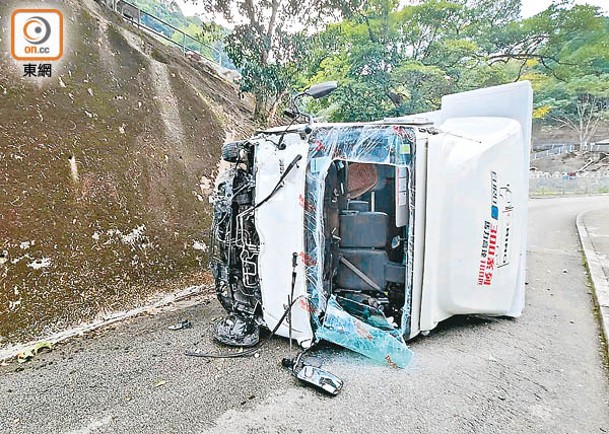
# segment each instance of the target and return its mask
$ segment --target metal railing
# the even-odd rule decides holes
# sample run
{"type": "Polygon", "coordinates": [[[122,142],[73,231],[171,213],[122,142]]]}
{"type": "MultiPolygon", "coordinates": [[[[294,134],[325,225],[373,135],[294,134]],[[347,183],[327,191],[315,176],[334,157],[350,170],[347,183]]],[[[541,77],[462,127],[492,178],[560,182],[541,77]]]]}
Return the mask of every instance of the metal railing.
{"type": "Polygon", "coordinates": [[[570,152],[577,151],[602,152],[609,153],[609,144],[601,143],[603,144],[587,143],[582,144],[574,144],[552,145],[546,145],[551,146],[547,149],[542,151],[535,152],[531,154],[531,160],[535,160],[541,158],[546,158],[550,156],[559,155],[570,152]]]}
{"type": "Polygon", "coordinates": [[[570,144],[569,143],[562,143],[533,143],[532,146],[532,150],[536,152],[539,152],[564,146],[568,144],[570,144]]]}
{"type": "Polygon", "coordinates": [[[546,158],[550,156],[559,155],[566,153],[571,152],[575,150],[575,145],[561,145],[563,146],[554,147],[544,151],[538,152],[531,154],[531,160],[535,160],[541,158],[546,158]]]}
{"type": "Polygon", "coordinates": [[[582,145],[579,149],[583,151],[596,152],[604,152],[609,153],[609,144],[603,144],[586,144],[582,145]]]}
{"type": "Polygon", "coordinates": [[[130,20],[141,29],[174,45],[180,48],[184,54],[191,51],[206,59],[223,67],[223,57],[221,52],[214,47],[204,43],[200,40],[156,16],[149,13],[143,10],[136,5],[125,0],[104,0],[104,3],[123,17],[130,20]],[[173,39],[174,34],[178,35],[178,40],[173,39]]]}
{"type": "Polygon", "coordinates": [[[529,192],[531,196],[546,195],[567,195],[590,194],[605,194],[609,193],[609,172],[603,172],[564,173],[558,172],[552,173],[546,172],[531,172],[529,182],[529,192]]]}

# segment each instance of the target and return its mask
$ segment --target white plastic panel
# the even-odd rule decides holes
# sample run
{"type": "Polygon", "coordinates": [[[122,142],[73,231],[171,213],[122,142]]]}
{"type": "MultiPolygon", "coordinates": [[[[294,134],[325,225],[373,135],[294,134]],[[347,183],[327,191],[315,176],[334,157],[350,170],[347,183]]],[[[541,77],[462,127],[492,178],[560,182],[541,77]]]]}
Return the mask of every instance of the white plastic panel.
{"type": "MultiPolygon", "coordinates": [[[[261,285],[263,308],[263,318],[269,328],[274,328],[288,306],[287,298],[290,293],[292,274],[292,253],[302,254],[304,250],[303,243],[304,207],[303,207],[308,148],[308,143],[300,139],[299,134],[287,134],[283,140],[287,145],[286,150],[280,150],[269,140],[261,140],[257,148],[256,157],[256,203],[259,203],[269,195],[279,180],[283,172],[299,153],[303,157],[286,177],[283,186],[271,199],[256,210],[256,226],[260,237],[259,274],[261,285]]],[[[304,298],[292,308],[292,335],[300,344],[313,338],[307,302],[304,298]]],[[[305,268],[301,257],[298,258],[297,275],[294,298],[306,294],[305,277],[305,268]]],[[[288,324],[286,319],[276,333],[285,337],[289,336],[288,324]]]]}
{"type": "Polygon", "coordinates": [[[414,170],[414,221],[410,223],[411,227],[409,234],[412,238],[412,258],[408,259],[412,261],[412,266],[413,274],[412,279],[411,302],[411,316],[410,333],[409,338],[413,338],[420,333],[420,319],[422,298],[423,276],[425,256],[425,245],[426,223],[427,182],[428,146],[428,137],[418,132],[417,137],[414,170]]]}
{"type": "Polygon", "coordinates": [[[505,118],[471,117],[450,119],[439,126],[442,131],[451,132],[430,137],[428,151],[425,256],[420,323],[420,330],[431,330],[441,321],[453,315],[473,313],[515,316],[520,315],[524,302],[524,281],[528,187],[528,146],[519,121],[505,118]]]}
{"type": "Polygon", "coordinates": [[[444,96],[441,103],[441,110],[437,112],[427,113],[429,117],[434,119],[437,124],[442,123],[452,118],[477,117],[501,117],[513,119],[519,122],[523,130],[525,147],[520,151],[526,151],[527,160],[531,141],[533,93],[529,80],[504,85],[491,87],[444,96]]]}
{"type": "Polygon", "coordinates": [[[407,166],[395,166],[395,177],[396,181],[395,190],[396,215],[395,220],[396,227],[401,227],[406,226],[409,222],[408,220],[410,211],[409,208],[409,196],[410,192],[409,187],[409,172],[410,168],[407,166]]]}

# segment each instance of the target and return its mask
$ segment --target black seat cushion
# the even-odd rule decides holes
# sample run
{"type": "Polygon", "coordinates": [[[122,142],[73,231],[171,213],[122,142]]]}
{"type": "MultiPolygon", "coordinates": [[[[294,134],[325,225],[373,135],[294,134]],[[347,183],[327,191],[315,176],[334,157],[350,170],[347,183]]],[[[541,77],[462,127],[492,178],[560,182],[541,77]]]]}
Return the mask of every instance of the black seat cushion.
{"type": "MultiPolygon", "coordinates": [[[[340,252],[342,256],[354,265],[383,290],[385,286],[385,264],[388,263],[388,256],[385,250],[367,249],[341,249],[340,252]]],[[[338,267],[337,280],[338,286],[343,289],[362,290],[372,291],[374,289],[341,262],[338,267]]]]}
{"type": "Polygon", "coordinates": [[[340,235],[341,239],[340,246],[346,248],[385,248],[387,241],[388,218],[387,214],[379,212],[356,212],[346,211],[341,214],[340,219],[340,235]]]}
{"type": "Polygon", "coordinates": [[[361,200],[349,200],[347,207],[348,210],[352,211],[365,212],[369,212],[370,210],[370,206],[369,202],[361,200]]]}
{"type": "Polygon", "coordinates": [[[405,284],[406,274],[406,268],[403,264],[399,263],[391,262],[385,263],[385,280],[392,283],[405,284]]]}

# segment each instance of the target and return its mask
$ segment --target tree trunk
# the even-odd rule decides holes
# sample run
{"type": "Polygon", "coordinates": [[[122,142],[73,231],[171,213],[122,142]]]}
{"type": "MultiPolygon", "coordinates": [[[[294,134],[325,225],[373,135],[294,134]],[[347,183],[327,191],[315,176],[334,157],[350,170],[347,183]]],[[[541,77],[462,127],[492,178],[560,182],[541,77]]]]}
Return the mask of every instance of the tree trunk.
{"type": "Polygon", "coordinates": [[[277,114],[277,112],[282,103],[285,96],[289,94],[289,90],[287,87],[281,94],[277,95],[277,96],[270,109],[268,115],[268,121],[270,122],[274,122],[277,114]]]}
{"type": "Polygon", "coordinates": [[[269,118],[267,109],[266,104],[266,99],[263,95],[255,94],[255,102],[254,117],[255,121],[263,126],[267,126],[269,118]]]}

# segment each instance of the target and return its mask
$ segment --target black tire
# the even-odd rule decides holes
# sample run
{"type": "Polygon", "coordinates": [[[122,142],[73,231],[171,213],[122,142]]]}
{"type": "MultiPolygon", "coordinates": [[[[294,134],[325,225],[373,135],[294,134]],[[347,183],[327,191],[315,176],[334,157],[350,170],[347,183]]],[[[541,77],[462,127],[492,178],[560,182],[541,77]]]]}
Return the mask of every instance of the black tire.
{"type": "Polygon", "coordinates": [[[227,143],[222,146],[222,159],[228,162],[237,162],[239,159],[239,155],[241,147],[241,142],[233,142],[231,143],[227,143]]]}

